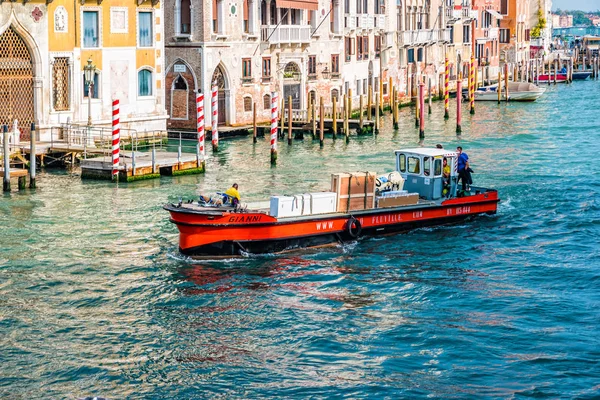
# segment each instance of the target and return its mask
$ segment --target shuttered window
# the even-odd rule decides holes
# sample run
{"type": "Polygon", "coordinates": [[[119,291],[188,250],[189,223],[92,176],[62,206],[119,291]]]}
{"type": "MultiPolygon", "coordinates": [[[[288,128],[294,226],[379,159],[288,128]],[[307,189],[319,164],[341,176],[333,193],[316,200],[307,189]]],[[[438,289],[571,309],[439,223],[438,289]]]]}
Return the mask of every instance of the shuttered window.
{"type": "Polygon", "coordinates": [[[64,111],[70,109],[70,98],[69,59],[66,57],[58,57],[54,59],[52,67],[52,81],[53,107],[55,111],[64,111]]]}

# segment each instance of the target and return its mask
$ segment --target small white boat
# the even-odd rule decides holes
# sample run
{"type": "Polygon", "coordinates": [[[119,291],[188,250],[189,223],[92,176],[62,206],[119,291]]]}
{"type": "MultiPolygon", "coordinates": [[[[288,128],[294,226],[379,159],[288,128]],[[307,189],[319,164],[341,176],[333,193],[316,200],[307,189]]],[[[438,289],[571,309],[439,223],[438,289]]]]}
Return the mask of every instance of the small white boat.
{"type": "MultiPolygon", "coordinates": [[[[508,97],[509,101],[534,101],[544,93],[546,89],[527,82],[518,82],[508,81],[508,97]]],[[[498,84],[480,87],[475,92],[475,101],[498,101],[498,94],[497,92],[498,84]]],[[[506,100],[506,94],[505,85],[502,83],[502,89],[501,100],[506,100]]],[[[463,90],[463,97],[468,101],[468,90],[463,90]]]]}

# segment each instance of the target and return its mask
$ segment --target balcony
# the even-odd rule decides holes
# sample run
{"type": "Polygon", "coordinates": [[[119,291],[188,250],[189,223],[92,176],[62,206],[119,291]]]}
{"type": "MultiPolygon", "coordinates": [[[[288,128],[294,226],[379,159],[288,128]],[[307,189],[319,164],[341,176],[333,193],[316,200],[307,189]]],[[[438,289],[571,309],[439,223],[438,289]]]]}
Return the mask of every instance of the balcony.
{"type": "Polygon", "coordinates": [[[379,29],[383,30],[385,29],[386,21],[386,16],[383,14],[379,14],[374,17],[375,19],[375,27],[379,29]]]}
{"type": "Polygon", "coordinates": [[[462,19],[463,23],[469,23],[472,21],[477,19],[477,11],[470,8],[464,7],[462,7],[462,19]]]}
{"type": "Polygon", "coordinates": [[[493,40],[498,38],[499,30],[499,28],[486,28],[488,29],[484,29],[484,37],[489,40],[493,40]]]}
{"type": "Polygon", "coordinates": [[[459,21],[462,17],[462,6],[458,5],[451,8],[447,8],[446,11],[446,23],[449,24],[453,24],[459,21]]]}
{"type": "Polygon", "coordinates": [[[311,37],[311,25],[279,25],[278,27],[274,25],[270,26],[263,25],[261,28],[261,40],[270,44],[306,44],[310,43],[311,37]]]}
{"type": "Polygon", "coordinates": [[[374,27],[374,20],[373,16],[365,14],[360,14],[358,18],[358,28],[365,29],[373,29],[374,27]]]}
{"type": "Polygon", "coordinates": [[[436,43],[448,43],[450,40],[450,29],[432,29],[428,30],[421,30],[398,32],[398,44],[402,47],[415,47],[435,44],[436,43]]]}
{"type": "Polygon", "coordinates": [[[355,14],[345,14],[345,25],[346,31],[352,31],[356,29],[357,25],[357,18],[355,14]]]}

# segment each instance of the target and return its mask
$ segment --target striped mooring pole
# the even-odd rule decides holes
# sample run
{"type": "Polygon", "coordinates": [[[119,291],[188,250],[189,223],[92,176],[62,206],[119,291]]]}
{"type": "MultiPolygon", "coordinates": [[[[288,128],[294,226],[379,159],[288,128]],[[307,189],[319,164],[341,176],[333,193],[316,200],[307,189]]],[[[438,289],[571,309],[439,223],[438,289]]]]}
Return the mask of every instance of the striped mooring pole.
{"type": "Polygon", "coordinates": [[[271,134],[270,138],[271,154],[271,164],[276,164],[277,158],[277,143],[278,109],[278,93],[273,91],[271,98],[271,134]]]}
{"type": "Polygon", "coordinates": [[[447,56],[446,55],[445,61],[444,82],[444,117],[445,119],[449,119],[449,61],[447,56]]]}
{"type": "Polygon", "coordinates": [[[197,136],[198,140],[197,151],[197,167],[204,169],[205,167],[205,133],[204,110],[204,94],[198,93],[196,98],[197,118],[197,136]]]}
{"type": "Polygon", "coordinates": [[[119,111],[120,113],[119,104],[119,100],[115,99],[112,103],[112,159],[113,163],[112,174],[113,179],[115,179],[115,175],[118,182],[118,175],[120,148],[120,128],[119,111]]]}
{"type": "Polygon", "coordinates": [[[218,87],[214,81],[211,91],[211,102],[212,110],[211,127],[212,143],[213,151],[218,151],[218,143],[219,139],[218,134],[218,87]]]}
{"type": "Polygon", "coordinates": [[[470,110],[470,114],[475,114],[475,101],[474,103],[475,95],[474,96],[475,88],[475,58],[473,54],[471,56],[469,68],[469,92],[470,110]]]}
{"type": "Polygon", "coordinates": [[[457,134],[460,134],[462,130],[461,123],[462,112],[461,108],[462,98],[462,74],[463,73],[459,72],[457,82],[456,81],[457,89],[457,121],[456,130],[457,134]]]}
{"type": "Polygon", "coordinates": [[[424,100],[425,92],[425,88],[424,77],[421,77],[419,84],[419,139],[423,140],[425,136],[424,129],[425,125],[424,116],[424,107],[425,103],[424,100]]]}

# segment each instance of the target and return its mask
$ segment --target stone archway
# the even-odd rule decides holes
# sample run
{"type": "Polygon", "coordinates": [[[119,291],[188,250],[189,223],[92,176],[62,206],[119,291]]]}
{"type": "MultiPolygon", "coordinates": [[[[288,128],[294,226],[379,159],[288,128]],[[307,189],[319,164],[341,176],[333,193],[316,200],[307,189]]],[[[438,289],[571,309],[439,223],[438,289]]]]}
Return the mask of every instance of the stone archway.
{"type": "Polygon", "coordinates": [[[224,73],[224,71],[221,65],[218,65],[215,69],[211,81],[211,87],[216,84],[218,91],[218,125],[227,124],[227,110],[226,97],[229,87],[228,81],[224,73]]]}
{"type": "Polygon", "coordinates": [[[293,62],[288,62],[285,67],[283,74],[283,91],[284,105],[287,110],[288,104],[288,100],[291,95],[292,98],[292,109],[296,110],[301,108],[301,94],[302,92],[301,87],[301,70],[297,63],[293,62]]]}
{"type": "Polygon", "coordinates": [[[170,116],[168,122],[169,129],[196,129],[196,104],[195,104],[198,85],[194,71],[190,66],[188,62],[178,57],[173,63],[168,66],[165,78],[165,106],[170,116]]]}
{"type": "Polygon", "coordinates": [[[28,139],[31,125],[35,120],[34,99],[34,65],[32,55],[25,41],[11,25],[0,36],[0,100],[0,124],[11,126],[16,119],[23,135],[28,139]]]}

